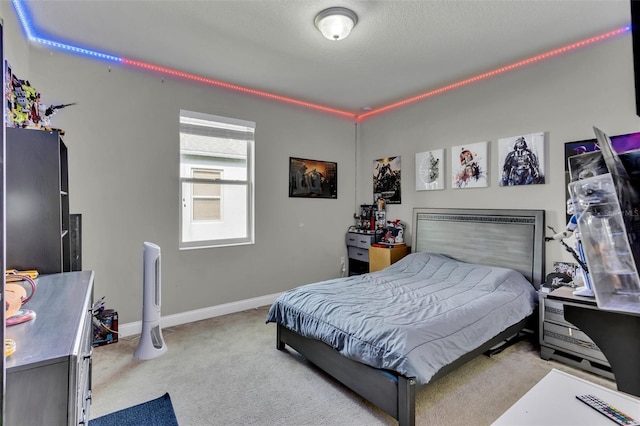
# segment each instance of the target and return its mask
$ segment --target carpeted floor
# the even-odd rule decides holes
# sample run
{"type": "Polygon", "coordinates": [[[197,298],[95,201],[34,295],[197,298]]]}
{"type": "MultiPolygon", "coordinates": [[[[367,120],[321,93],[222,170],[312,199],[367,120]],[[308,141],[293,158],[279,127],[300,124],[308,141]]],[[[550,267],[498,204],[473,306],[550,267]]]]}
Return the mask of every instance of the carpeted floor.
{"type": "MultiPolygon", "coordinates": [[[[275,349],[275,325],[265,323],[266,307],[165,329],[163,333],[168,349],[167,353],[156,359],[142,361],[132,358],[138,343],[138,338],[125,338],[112,345],[94,348],[92,419],[108,413],[156,398],[166,392],[170,394],[178,423],[183,426],[226,425],[342,425],[352,426],[395,425],[395,421],[308,363],[293,350],[279,351],[275,349]]],[[[524,340],[493,357],[480,356],[422,390],[417,396],[416,425],[489,425],[495,420],[554,367],[610,388],[615,388],[613,381],[552,361],[541,360],[536,342],[524,340]]]]}

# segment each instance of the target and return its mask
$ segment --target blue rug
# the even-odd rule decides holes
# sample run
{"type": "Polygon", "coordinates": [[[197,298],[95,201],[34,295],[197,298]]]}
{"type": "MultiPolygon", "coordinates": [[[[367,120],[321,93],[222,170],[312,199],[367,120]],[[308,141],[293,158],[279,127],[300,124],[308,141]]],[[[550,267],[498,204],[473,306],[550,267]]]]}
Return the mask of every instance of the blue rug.
{"type": "Polygon", "coordinates": [[[162,397],[102,416],[89,421],[89,426],[178,426],[178,424],[169,394],[165,393],[162,397]]]}

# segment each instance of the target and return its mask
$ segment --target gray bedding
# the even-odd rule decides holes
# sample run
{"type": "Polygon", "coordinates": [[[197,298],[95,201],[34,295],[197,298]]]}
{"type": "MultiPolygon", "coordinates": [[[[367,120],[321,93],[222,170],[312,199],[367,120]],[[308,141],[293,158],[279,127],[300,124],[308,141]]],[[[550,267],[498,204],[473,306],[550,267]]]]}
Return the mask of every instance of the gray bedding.
{"type": "Polygon", "coordinates": [[[426,384],[439,369],[478,347],[505,329],[532,314],[536,301],[536,290],[520,273],[507,269],[464,263],[439,254],[414,253],[381,271],[305,285],[286,292],[275,301],[267,315],[267,322],[276,322],[303,336],[320,340],[333,347],[346,357],[377,368],[390,370],[415,379],[421,384],[426,384]]]}

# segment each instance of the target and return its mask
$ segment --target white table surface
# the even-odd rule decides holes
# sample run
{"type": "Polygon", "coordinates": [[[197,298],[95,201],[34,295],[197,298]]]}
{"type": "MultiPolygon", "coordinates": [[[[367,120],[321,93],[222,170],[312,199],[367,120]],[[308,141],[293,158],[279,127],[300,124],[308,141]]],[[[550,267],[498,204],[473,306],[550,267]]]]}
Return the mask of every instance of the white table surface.
{"type": "Polygon", "coordinates": [[[616,423],[577,399],[576,395],[592,394],[620,411],[633,418],[636,422],[640,422],[640,400],[619,392],[601,386],[555,369],[553,369],[497,420],[492,425],[515,426],[543,426],[568,425],[585,426],[596,425],[615,426],[616,423]]]}

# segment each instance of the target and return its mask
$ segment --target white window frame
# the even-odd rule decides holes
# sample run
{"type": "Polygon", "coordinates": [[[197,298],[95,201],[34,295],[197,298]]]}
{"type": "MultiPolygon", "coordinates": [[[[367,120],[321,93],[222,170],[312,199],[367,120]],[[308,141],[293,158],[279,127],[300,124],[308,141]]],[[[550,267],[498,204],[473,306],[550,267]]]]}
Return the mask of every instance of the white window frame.
{"type": "MultiPolygon", "coordinates": [[[[219,116],[184,110],[180,110],[180,120],[185,117],[197,120],[203,120],[218,123],[222,126],[237,126],[253,129],[254,137],[247,141],[246,164],[247,171],[246,180],[236,179],[223,179],[198,179],[191,177],[179,177],[179,199],[180,203],[179,216],[179,249],[183,250],[255,244],[255,191],[254,168],[255,122],[219,116]],[[246,213],[245,236],[234,238],[225,238],[191,241],[183,241],[184,213],[184,203],[187,202],[184,188],[187,183],[215,183],[223,186],[228,185],[238,185],[246,187],[246,213]]],[[[182,149],[179,149],[180,161],[180,167],[183,168],[182,155],[182,149]]],[[[201,170],[207,168],[198,166],[201,170]]],[[[212,169],[217,168],[212,165],[212,169]]]]}

